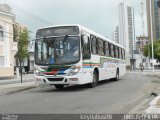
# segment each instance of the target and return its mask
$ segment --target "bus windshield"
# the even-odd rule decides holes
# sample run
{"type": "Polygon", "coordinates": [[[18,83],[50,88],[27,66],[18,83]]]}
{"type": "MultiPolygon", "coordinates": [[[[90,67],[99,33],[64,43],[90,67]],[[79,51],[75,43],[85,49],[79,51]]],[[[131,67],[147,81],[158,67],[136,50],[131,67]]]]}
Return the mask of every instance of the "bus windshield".
{"type": "Polygon", "coordinates": [[[59,37],[41,38],[36,40],[35,45],[35,64],[40,65],[51,65],[66,64],[70,64],[78,62],[80,58],[80,41],[78,36],[67,36],[63,37],[59,37]]]}

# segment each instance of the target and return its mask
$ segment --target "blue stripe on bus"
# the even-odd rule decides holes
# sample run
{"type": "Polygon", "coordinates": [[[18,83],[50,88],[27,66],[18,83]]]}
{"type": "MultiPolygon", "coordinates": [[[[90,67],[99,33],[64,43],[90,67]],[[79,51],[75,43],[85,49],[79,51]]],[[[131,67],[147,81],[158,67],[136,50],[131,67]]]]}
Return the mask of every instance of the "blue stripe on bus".
{"type": "Polygon", "coordinates": [[[93,66],[83,66],[83,68],[93,68],[93,66]]]}

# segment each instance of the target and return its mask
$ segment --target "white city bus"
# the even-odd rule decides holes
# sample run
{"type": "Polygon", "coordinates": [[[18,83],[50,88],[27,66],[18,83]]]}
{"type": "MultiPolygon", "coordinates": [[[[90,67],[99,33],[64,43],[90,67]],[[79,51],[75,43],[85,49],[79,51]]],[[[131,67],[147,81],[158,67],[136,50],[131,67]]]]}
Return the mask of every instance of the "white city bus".
{"type": "Polygon", "coordinates": [[[89,87],[93,87],[97,85],[99,81],[105,80],[113,78],[113,79],[118,80],[120,76],[124,75],[126,71],[125,50],[122,46],[86,28],[80,25],[58,25],[49,27],[42,28],[37,31],[35,43],[35,78],[36,82],[45,84],[54,85],[57,89],[62,88],[66,85],[71,85],[88,84],[89,87]]]}

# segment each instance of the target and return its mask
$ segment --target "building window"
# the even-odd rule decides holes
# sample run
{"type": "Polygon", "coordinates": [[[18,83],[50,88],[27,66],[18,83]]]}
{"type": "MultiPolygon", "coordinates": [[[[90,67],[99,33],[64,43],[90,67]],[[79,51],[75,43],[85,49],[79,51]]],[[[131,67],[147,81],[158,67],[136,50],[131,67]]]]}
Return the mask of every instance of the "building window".
{"type": "Polygon", "coordinates": [[[0,56],[0,66],[4,66],[4,56],[0,56]]]}

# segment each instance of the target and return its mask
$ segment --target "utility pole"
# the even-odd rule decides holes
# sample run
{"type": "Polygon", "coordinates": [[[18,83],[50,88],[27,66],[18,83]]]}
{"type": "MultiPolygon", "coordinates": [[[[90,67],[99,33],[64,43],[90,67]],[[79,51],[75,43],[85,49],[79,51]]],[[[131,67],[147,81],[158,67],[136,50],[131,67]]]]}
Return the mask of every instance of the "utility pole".
{"type": "Polygon", "coordinates": [[[146,34],[144,32],[144,5],[143,1],[139,4],[141,4],[141,14],[140,12],[141,18],[141,23],[142,31],[142,35],[146,34]]]}
{"type": "Polygon", "coordinates": [[[132,5],[133,17],[133,33],[134,31],[133,36],[133,38],[132,45],[133,43],[132,48],[132,71],[134,68],[134,56],[135,42],[135,26],[134,13],[134,7],[132,5]]]}
{"type": "Polygon", "coordinates": [[[144,32],[144,4],[142,0],[140,4],[141,4],[141,10],[140,14],[141,18],[141,35],[138,37],[137,38],[139,44],[138,48],[139,46],[139,50],[141,58],[141,65],[143,65],[143,59],[144,47],[146,43],[147,45],[147,42],[146,42],[148,38],[148,36],[147,38],[144,32]]]}
{"type": "Polygon", "coordinates": [[[152,50],[152,61],[153,71],[154,73],[154,64],[153,59],[154,61],[154,55],[153,42],[153,31],[152,27],[153,29],[152,22],[152,0],[150,0],[150,18],[151,24],[150,22],[151,26],[151,36],[152,50]]]}

